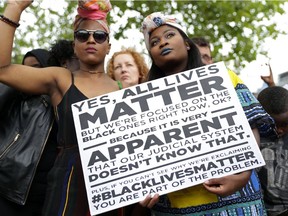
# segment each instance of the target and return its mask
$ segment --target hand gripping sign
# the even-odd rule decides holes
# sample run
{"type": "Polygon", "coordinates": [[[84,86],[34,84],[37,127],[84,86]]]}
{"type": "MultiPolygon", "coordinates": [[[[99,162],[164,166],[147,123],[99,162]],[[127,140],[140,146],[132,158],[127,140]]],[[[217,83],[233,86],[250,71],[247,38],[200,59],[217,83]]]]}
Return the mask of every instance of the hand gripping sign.
{"type": "Polygon", "coordinates": [[[98,214],[141,201],[149,194],[157,193],[161,195],[202,183],[209,179],[233,174],[265,165],[264,161],[231,81],[227,70],[223,62],[187,71],[111,93],[79,102],[72,105],[73,114],[84,175],[90,211],[92,215],[98,214]]]}

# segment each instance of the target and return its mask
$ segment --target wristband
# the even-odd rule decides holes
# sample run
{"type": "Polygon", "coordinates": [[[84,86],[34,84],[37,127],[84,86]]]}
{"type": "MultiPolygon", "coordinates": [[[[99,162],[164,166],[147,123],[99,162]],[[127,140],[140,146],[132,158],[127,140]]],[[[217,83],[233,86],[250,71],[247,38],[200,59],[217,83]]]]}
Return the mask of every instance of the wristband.
{"type": "Polygon", "coordinates": [[[15,22],[8,18],[3,15],[0,15],[0,20],[6,23],[11,26],[16,28],[20,26],[20,24],[15,22]]]}

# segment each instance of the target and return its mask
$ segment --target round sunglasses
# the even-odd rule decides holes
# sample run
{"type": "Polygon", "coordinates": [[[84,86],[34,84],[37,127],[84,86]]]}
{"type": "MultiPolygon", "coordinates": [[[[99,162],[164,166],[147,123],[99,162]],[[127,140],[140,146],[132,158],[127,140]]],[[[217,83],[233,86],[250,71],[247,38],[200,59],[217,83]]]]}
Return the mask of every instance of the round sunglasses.
{"type": "Polygon", "coordinates": [[[81,29],[74,32],[74,37],[80,42],[85,42],[89,39],[90,35],[93,35],[94,40],[98,43],[100,44],[106,41],[109,36],[107,32],[100,30],[89,30],[81,29]]]}

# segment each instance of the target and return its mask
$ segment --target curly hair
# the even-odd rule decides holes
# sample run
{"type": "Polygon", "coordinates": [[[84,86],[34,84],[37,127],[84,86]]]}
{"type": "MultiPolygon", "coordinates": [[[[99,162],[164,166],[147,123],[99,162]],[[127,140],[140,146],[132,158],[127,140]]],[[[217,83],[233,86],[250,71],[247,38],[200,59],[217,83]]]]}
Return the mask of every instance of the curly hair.
{"type": "Polygon", "coordinates": [[[114,71],[114,63],[115,57],[121,54],[130,54],[133,58],[137,66],[139,73],[139,84],[145,82],[147,78],[147,76],[149,69],[147,65],[143,56],[133,48],[125,48],[118,52],[116,52],[114,53],[109,61],[108,60],[107,67],[107,73],[111,78],[115,80],[114,71]]]}
{"type": "Polygon", "coordinates": [[[52,44],[52,45],[49,51],[50,53],[50,57],[48,60],[48,64],[51,66],[62,66],[62,65],[65,61],[70,59],[74,56],[73,41],[69,40],[59,40],[52,44]]]}
{"type": "Polygon", "coordinates": [[[280,86],[274,86],[272,87],[268,87],[262,90],[258,95],[258,99],[261,104],[268,114],[273,115],[277,115],[282,114],[288,111],[288,90],[280,86]]]}

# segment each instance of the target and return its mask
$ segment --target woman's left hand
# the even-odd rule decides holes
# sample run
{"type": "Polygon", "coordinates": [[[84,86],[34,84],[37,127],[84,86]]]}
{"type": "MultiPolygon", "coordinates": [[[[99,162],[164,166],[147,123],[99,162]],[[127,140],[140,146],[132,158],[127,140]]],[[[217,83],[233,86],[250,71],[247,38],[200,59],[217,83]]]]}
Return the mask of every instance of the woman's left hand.
{"type": "Polygon", "coordinates": [[[146,198],[142,201],[139,202],[139,203],[142,207],[151,208],[159,201],[159,194],[155,194],[152,198],[151,195],[146,196],[146,198]]]}
{"type": "Polygon", "coordinates": [[[247,183],[248,182],[251,175],[251,171],[246,171],[241,173],[227,176],[219,178],[211,179],[203,183],[203,186],[210,192],[218,195],[223,197],[228,196],[243,188],[247,183]]]}

